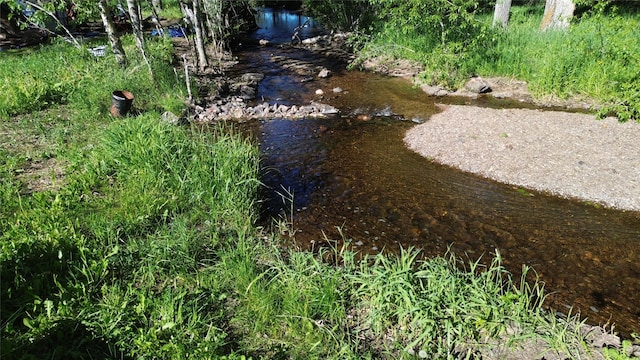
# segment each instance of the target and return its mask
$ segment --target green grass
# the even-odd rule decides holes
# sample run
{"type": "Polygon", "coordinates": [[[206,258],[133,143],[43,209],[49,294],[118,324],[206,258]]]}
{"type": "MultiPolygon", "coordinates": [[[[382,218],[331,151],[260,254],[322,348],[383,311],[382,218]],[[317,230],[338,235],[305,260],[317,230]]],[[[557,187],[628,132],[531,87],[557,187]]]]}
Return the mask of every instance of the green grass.
{"type": "MultiPolygon", "coordinates": [[[[0,176],[0,318],[1,358],[6,359],[94,359],[98,358],[219,359],[269,358],[332,359],[451,357],[458,351],[480,354],[488,337],[500,343],[509,332],[509,347],[534,338],[575,358],[585,351],[575,318],[558,319],[542,310],[543,288],[535,279],[513,281],[501,265],[499,256],[486,268],[477,261],[462,263],[454,256],[422,260],[417,250],[362,258],[344,248],[302,252],[280,246],[280,238],[255,227],[258,180],[258,150],[226,125],[205,129],[162,123],[160,113],[182,101],[179,80],[168,63],[170,48],[164,42],[150,52],[155,56],[154,71],[158,75],[152,85],[139,59],[126,69],[117,68],[114,61],[73,55],[74,68],[91,68],[100,60],[114,83],[88,70],[84,96],[49,102],[35,96],[31,107],[13,111],[3,118],[0,176]],[[144,88],[155,97],[136,96],[137,116],[114,120],[107,113],[108,96],[113,85],[133,72],[141,77],[118,84],[145,95],[144,88]],[[49,174],[57,185],[34,187],[34,176],[26,176],[35,163],[53,159],[61,171],[49,174]]],[[[51,62],[49,68],[61,70],[65,58],[51,54],[76,50],[60,45],[33,51],[12,66],[37,69],[39,51],[51,62]]],[[[52,88],[49,77],[43,88],[52,88]]]]}
{"type": "Polygon", "coordinates": [[[489,60],[478,65],[478,73],[515,77],[528,81],[531,89],[537,95],[550,94],[563,98],[578,96],[596,99],[607,105],[606,110],[615,111],[622,121],[638,116],[640,101],[638,95],[637,80],[640,75],[640,45],[635,41],[640,35],[640,18],[633,14],[605,14],[599,12],[576,20],[567,32],[539,32],[533,20],[539,17],[514,16],[509,29],[498,37],[493,56],[485,58],[489,60]]]}
{"type": "Polygon", "coordinates": [[[0,117],[5,118],[66,104],[70,110],[84,112],[89,116],[98,116],[106,111],[110,105],[110,93],[115,90],[124,89],[133,92],[136,97],[134,104],[137,108],[160,111],[164,110],[177,111],[181,110],[183,104],[173,99],[186,97],[183,84],[176,84],[176,76],[172,68],[165,65],[172,55],[172,47],[167,39],[156,39],[148,42],[151,63],[155,78],[151,78],[146,67],[141,65],[133,46],[133,39],[127,35],[124,39],[125,49],[133,64],[139,64],[123,70],[115,66],[112,53],[102,58],[94,58],[86,48],[75,48],[63,42],[58,42],[52,45],[43,45],[40,50],[23,53],[12,53],[2,54],[0,65],[0,91],[5,95],[0,98],[0,117]]]}
{"type": "Polygon", "coordinates": [[[636,40],[640,35],[640,18],[637,13],[625,13],[612,9],[595,9],[574,20],[569,30],[540,32],[539,27],[543,9],[539,7],[514,6],[507,30],[490,29],[491,17],[478,14],[476,22],[485,26],[476,34],[476,40],[454,39],[444,48],[436,43],[432,35],[417,33],[410,34],[402,33],[398,27],[386,26],[364,49],[364,57],[383,54],[389,57],[410,59],[423,63],[425,67],[424,78],[426,82],[459,88],[470,75],[511,77],[527,81],[530,89],[536,96],[553,96],[566,99],[571,97],[590,98],[600,103],[600,114],[614,113],[623,121],[640,118],[640,46],[636,40]]]}

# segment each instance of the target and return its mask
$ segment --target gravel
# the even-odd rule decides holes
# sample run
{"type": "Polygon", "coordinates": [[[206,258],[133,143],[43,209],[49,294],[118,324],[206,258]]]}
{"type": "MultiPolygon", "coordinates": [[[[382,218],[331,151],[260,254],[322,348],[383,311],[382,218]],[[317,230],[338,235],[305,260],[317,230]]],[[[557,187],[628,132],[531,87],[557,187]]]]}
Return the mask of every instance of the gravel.
{"type": "Polygon", "coordinates": [[[457,105],[440,105],[443,111],[431,117],[428,121],[409,130],[404,138],[407,146],[418,153],[437,162],[501,182],[532,190],[547,192],[559,196],[598,204],[615,209],[640,211],[640,124],[633,122],[621,123],[615,118],[597,120],[595,116],[589,114],[523,109],[496,109],[457,105]]]}

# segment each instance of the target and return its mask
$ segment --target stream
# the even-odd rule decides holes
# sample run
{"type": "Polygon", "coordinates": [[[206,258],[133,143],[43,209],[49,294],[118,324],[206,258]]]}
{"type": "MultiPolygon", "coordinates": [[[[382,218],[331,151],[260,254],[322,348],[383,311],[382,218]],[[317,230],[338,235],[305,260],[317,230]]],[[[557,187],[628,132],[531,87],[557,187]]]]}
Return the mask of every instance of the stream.
{"type": "MultiPolygon", "coordinates": [[[[305,24],[306,18],[294,12],[263,9],[258,17],[259,29],[235,54],[239,61],[233,73],[258,72],[266,75],[258,87],[257,100],[271,103],[305,105],[314,100],[337,107],[341,115],[320,119],[250,121],[242,125],[243,131],[260,145],[264,188],[263,221],[268,224],[275,219],[284,219],[290,229],[292,245],[304,249],[341,245],[344,239],[349,239],[351,248],[362,253],[396,252],[402,247],[420,248],[425,256],[445,256],[449,250],[462,259],[475,260],[488,264],[498,250],[504,266],[518,278],[523,265],[531,266],[544,283],[548,297],[544,305],[562,313],[579,313],[594,325],[615,325],[615,331],[623,335],[640,332],[640,214],[601,208],[495,182],[434,163],[407,149],[403,143],[404,132],[438,111],[436,102],[498,107],[517,106],[511,102],[488,99],[477,100],[429,97],[405,80],[345,69],[345,63],[302,49],[276,46],[290,40],[293,28],[305,24]],[[282,56],[326,67],[332,71],[332,77],[311,81],[271,60],[276,56],[282,56]],[[258,46],[258,39],[270,40],[271,46],[258,46]],[[323,90],[324,96],[316,95],[317,88],[323,90]]],[[[299,32],[303,39],[323,33],[316,23],[311,22],[299,32]]]]}

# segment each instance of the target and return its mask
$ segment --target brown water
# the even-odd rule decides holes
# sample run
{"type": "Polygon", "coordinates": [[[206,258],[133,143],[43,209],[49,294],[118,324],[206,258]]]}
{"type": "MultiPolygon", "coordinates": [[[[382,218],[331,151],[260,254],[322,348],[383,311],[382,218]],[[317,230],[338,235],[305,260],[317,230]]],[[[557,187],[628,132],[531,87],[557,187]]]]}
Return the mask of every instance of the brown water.
{"type": "MultiPolygon", "coordinates": [[[[247,125],[247,131],[260,143],[265,187],[265,219],[288,216],[295,231],[295,246],[310,248],[327,245],[326,239],[337,240],[350,239],[353,249],[366,253],[396,251],[401,247],[418,247],[428,256],[443,255],[450,249],[460,257],[489,262],[497,250],[502,255],[505,267],[518,276],[523,264],[534,267],[549,294],[547,305],[563,313],[579,311],[592,324],[615,324],[615,329],[623,334],[640,331],[640,213],[602,209],[532,191],[526,191],[433,163],[407,149],[403,142],[404,133],[417,122],[427,120],[436,110],[435,101],[403,80],[386,78],[372,74],[341,71],[343,65],[318,59],[334,70],[334,77],[303,84],[297,76],[268,63],[269,54],[281,52],[278,48],[252,48],[240,53],[238,72],[258,68],[267,74],[257,96],[271,102],[297,102],[303,104],[315,99],[341,108],[341,116],[327,119],[279,120],[256,122],[247,125]],[[312,91],[322,88],[328,96],[318,100],[312,91]],[[287,193],[293,193],[293,205],[282,197],[287,193]],[[346,91],[335,95],[331,90],[338,86],[346,91]]],[[[284,52],[287,56],[309,59],[315,56],[299,50],[284,52]]],[[[493,100],[489,106],[512,106],[493,100]]],[[[453,99],[459,103],[471,100],[453,99]]]]}

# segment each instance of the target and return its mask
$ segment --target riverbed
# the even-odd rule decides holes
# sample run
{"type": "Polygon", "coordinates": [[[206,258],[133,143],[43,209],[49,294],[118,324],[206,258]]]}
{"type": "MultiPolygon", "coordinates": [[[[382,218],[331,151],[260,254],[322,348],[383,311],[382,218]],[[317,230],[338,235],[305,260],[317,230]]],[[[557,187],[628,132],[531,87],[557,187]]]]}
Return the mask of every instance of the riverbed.
{"type": "MultiPolygon", "coordinates": [[[[517,277],[524,265],[533,267],[549,294],[546,305],[561,313],[580,312],[592,325],[616,324],[616,330],[626,334],[640,331],[640,265],[637,260],[640,248],[640,216],[638,212],[611,208],[603,201],[588,202],[521,184],[509,184],[439,163],[439,153],[420,155],[405,145],[407,132],[452,120],[437,104],[462,105],[472,113],[487,110],[511,119],[509,111],[519,104],[493,99],[488,110],[484,99],[430,97],[406,80],[344,69],[345,64],[305,50],[273,45],[259,46],[256,38],[237,53],[236,73],[260,71],[266,75],[257,88],[257,101],[270,103],[307,104],[312,101],[320,101],[340,109],[339,115],[322,118],[292,120],[276,119],[251,121],[243,125],[244,131],[260,145],[262,156],[262,180],[264,184],[263,223],[268,227],[275,218],[287,221],[291,236],[291,245],[306,249],[340,245],[344,242],[359,253],[396,252],[401,247],[419,247],[425,256],[445,255],[449,251],[464,259],[489,261],[499,251],[507,268],[517,277]],[[309,79],[269,59],[285,57],[318,63],[332,71],[331,77],[309,79]]],[[[491,134],[497,148],[490,151],[507,156],[518,148],[517,137],[535,134],[528,130],[537,123],[530,121],[491,134]]],[[[469,156],[475,140],[473,134],[449,139],[445,128],[430,132],[434,139],[450,143],[437,151],[444,154],[469,146],[457,156],[472,165],[480,163],[469,156]]],[[[597,163],[607,163],[607,155],[597,161],[587,155],[580,159],[567,157],[577,169],[588,168],[597,163]]],[[[538,157],[548,165],[547,146],[537,150],[519,164],[523,172],[533,165],[531,158],[538,157]]],[[[570,137],[556,147],[575,157],[565,142],[572,142],[570,137]]],[[[576,128],[559,123],[557,128],[580,132],[576,128]]],[[[623,148],[620,153],[608,152],[612,156],[626,155],[623,148]]],[[[481,126],[476,138],[489,129],[481,126]]],[[[454,127],[462,131],[465,124],[457,123],[454,127]]],[[[292,23],[305,24],[301,17],[292,23]]],[[[592,121],[599,126],[612,124],[592,121]]],[[[594,179],[594,187],[602,185],[594,179]]]]}

